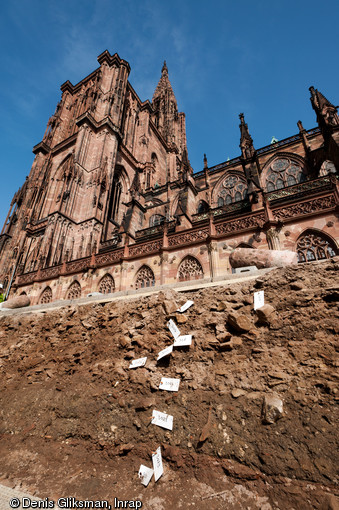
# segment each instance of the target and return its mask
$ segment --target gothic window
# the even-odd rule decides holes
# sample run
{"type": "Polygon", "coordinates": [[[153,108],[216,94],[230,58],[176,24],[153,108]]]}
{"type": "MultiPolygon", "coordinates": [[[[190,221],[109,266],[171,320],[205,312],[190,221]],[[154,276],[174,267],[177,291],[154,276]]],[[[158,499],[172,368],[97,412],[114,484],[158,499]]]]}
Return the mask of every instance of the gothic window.
{"type": "Polygon", "coordinates": [[[147,266],[145,265],[141,267],[137,273],[136,277],[135,284],[136,289],[141,288],[150,287],[155,285],[155,279],[153,271],[147,266]]]}
{"type": "Polygon", "coordinates": [[[162,224],[165,220],[165,216],[157,214],[156,214],[152,216],[151,217],[149,221],[149,226],[151,227],[162,224]]]}
{"type": "MultiPolygon", "coordinates": [[[[206,201],[202,200],[201,200],[198,205],[197,212],[198,214],[202,214],[203,213],[208,212],[209,208],[209,206],[206,201]]],[[[223,204],[222,202],[221,207],[223,204]]]]}
{"type": "Polygon", "coordinates": [[[113,293],[115,289],[115,285],[113,277],[109,274],[106,274],[101,280],[99,286],[99,292],[104,293],[102,294],[113,293]]]}
{"type": "Polygon", "coordinates": [[[300,164],[288,158],[280,158],[273,161],[270,166],[267,173],[266,182],[266,188],[267,192],[273,191],[297,184],[306,181],[306,176],[304,171],[300,164]]]}
{"type": "Polygon", "coordinates": [[[244,180],[240,176],[234,175],[229,175],[223,181],[219,190],[218,197],[218,207],[219,207],[243,200],[247,197],[247,186],[244,180]]]}
{"type": "Polygon", "coordinates": [[[40,297],[40,301],[39,299],[40,304],[46,304],[51,302],[52,300],[52,291],[50,287],[49,286],[45,288],[40,297]]]}
{"type": "Polygon", "coordinates": [[[298,262],[308,262],[316,260],[328,259],[337,255],[339,252],[334,243],[327,235],[323,233],[309,231],[305,233],[298,239],[297,244],[298,262]]]}
{"type": "Polygon", "coordinates": [[[81,297],[81,287],[78,281],[74,281],[69,287],[67,292],[66,295],[66,299],[77,299],[81,297]]]}
{"type": "Polygon", "coordinates": [[[121,174],[121,169],[118,168],[114,176],[113,181],[110,199],[108,215],[109,219],[116,221],[118,220],[119,212],[119,208],[121,200],[122,189],[121,174]]]}
{"type": "Polygon", "coordinates": [[[178,280],[183,281],[203,278],[204,275],[202,267],[199,261],[195,258],[191,256],[186,256],[182,261],[178,269],[178,280]]]}

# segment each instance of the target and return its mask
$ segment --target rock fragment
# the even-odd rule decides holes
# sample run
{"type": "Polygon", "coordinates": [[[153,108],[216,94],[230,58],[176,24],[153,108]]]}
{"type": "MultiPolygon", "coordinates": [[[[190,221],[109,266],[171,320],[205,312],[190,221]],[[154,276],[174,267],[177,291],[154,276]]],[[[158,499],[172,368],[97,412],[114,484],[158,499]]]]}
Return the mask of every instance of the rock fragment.
{"type": "Polygon", "coordinates": [[[262,409],[262,422],[265,424],[272,424],[282,417],[283,413],[283,403],[279,396],[275,392],[270,394],[266,394],[264,397],[262,409]]]}

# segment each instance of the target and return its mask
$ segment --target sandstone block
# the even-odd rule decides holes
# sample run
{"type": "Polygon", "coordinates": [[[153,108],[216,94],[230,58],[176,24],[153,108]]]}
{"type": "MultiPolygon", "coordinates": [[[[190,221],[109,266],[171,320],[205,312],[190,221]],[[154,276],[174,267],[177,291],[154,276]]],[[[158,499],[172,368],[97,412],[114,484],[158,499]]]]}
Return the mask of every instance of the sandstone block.
{"type": "Polygon", "coordinates": [[[230,263],[233,268],[243,267],[245,266],[254,265],[259,269],[271,267],[283,267],[299,263],[298,262],[297,253],[289,250],[270,250],[246,248],[237,248],[230,254],[230,263]]]}
{"type": "Polygon", "coordinates": [[[268,304],[267,304],[256,310],[257,317],[260,324],[269,324],[275,313],[275,309],[272,305],[268,304]]]}
{"type": "Polygon", "coordinates": [[[239,313],[234,312],[234,313],[229,314],[227,321],[229,325],[239,332],[245,332],[249,331],[252,327],[251,321],[250,320],[246,315],[239,313]]]}
{"type": "Polygon", "coordinates": [[[272,424],[282,417],[283,413],[283,403],[279,396],[276,393],[273,393],[265,395],[263,403],[262,412],[262,420],[264,424],[272,424]]]}
{"type": "Polygon", "coordinates": [[[22,295],[24,296],[18,296],[10,299],[2,303],[2,308],[5,309],[14,309],[29,306],[30,304],[30,298],[26,295],[22,295]]]}

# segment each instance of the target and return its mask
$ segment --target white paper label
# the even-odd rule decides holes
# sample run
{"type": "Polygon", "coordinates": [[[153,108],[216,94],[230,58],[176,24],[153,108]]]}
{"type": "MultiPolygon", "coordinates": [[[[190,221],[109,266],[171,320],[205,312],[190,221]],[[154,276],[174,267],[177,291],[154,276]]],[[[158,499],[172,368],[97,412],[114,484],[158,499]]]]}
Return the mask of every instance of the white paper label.
{"type": "Polygon", "coordinates": [[[145,486],[147,486],[149,483],[153,475],[153,469],[141,464],[140,468],[139,469],[138,476],[140,479],[141,483],[145,486]]]}
{"type": "Polygon", "coordinates": [[[256,310],[264,306],[264,291],[259,291],[254,293],[254,310],[256,310]]]}
{"type": "Polygon", "coordinates": [[[169,430],[172,430],[173,426],[173,416],[154,410],[153,410],[151,423],[159,426],[169,430]]]}
{"type": "Polygon", "coordinates": [[[162,377],[159,387],[159,389],[170,391],[178,391],[180,382],[180,379],[170,378],[162,377]]]}
{"type": "Polygon", "coordinates": [[[132,361],[129,367],[130,369],[133,368],[141,367],[145,365],[147,360],[147,357],[142,358],[136,359],[132,361]]]}
{"type": "Polygon", "coordinates": [[[173,320],[171,319],[170,319],[167,324],[168,327],[170,331],[175,339],[179,336],[180,336],[180,332],[177,326],[173,320]]]}
{"type": "Polygon", "coordinates": [[[173,349],[173,345],[171,345],[158,353],[157,361],[166,356],[167,356],[172,353],[173,349]]]}
{"type": "Polygon", "coordinates": [[[152,454],[153,469],[154,471],[155,483],[162,476],[163,472],[163,468],[161,452],[161,447],[159,446],[156,451],[156,452],[152,454]]]}
{"type": "Polygon", "coordinates": [[[184,335],[176,338],[173,345],[174,347],[189,346],[191,345],[192,341],[192,335],[184,335]]]}
{"type": "Polygon", "coordinates": [[[177,311],[181,313],[185,312],[185,311],[191,307],[194,303],[192,300],[188,300],[185,304],[181,306],[182,307],[177,310],[177,311]]]}

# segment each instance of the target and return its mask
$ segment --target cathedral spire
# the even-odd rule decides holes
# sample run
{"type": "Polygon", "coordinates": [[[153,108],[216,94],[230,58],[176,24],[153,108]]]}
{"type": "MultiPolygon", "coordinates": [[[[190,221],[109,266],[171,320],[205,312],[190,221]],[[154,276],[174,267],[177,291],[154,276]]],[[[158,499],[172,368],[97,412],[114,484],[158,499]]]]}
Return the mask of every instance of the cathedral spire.
{"type": "Polygon", "coordinates": [[[154,112],[154,121],[161,134],[165,139],[167,143],[182,150],[180,140],[178,140],[176,125],[178,118],[178,112],[177,103],[168,75],[168,70],[166,62],[164,60],[160,79],[154,93],[152,100],[152,104],[154,112]]]}
{"type": "Polygon", "coordinates": [[[316,113],[317,117],[317,121],[321,129],[330,130],[335,126],[339,126],[339,119],[336,107],[320,92],[312,86],[309,89],[311,93],[311,98],[310,98],[312,106],[316,113]]]}
{"type": "Polygon", "coordinates": [[[240,141],[240,147],[242,151],[242,154],[243,158],[248,159],[252,158],[255,153],[255,151],[252,138],[249,133],[248,126],[245,122],[243,113],[241,113],[240,115],[239,113],[240,122],[240,126],[239,124],[241,136],[240,141]]]}

